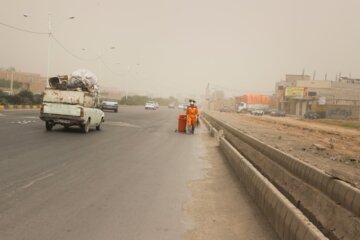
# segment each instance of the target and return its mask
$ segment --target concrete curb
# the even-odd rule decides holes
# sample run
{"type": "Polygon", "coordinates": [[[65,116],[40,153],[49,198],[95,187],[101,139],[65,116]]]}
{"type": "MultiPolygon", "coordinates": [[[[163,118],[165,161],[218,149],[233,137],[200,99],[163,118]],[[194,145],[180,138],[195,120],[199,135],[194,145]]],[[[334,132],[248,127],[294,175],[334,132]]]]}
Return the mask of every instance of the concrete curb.
{"type": "Polygon", "coordinates": [[[201,117],[201,119],[205,124],[209,131],[209,134],[213,137],[219,136],[218,135],[218,131],[213,127],[211,125],[204,117],[201,117]]]}
{"type": "Polygon", "coordinates": [[[242,156],[225,138],[221,137],[220,140],[220,147],[227,158],[230,164],[245,187],[251,196],[267,218],[274,228],[280,238],[286,240],[290,239],[297,240],[315,240],[328,239],[284,196],[263,176],[259,173],[257,169],[242,156]]]}
{"type": "Polygon", "coordinates": [[[225,129],[235,136],[270,158],[278,164],[305,182],[316,188],[322,192],[335,202],[352,212],[355,216],[360,217],[360,190],[343,181],[339,180],[312,166],[300,160],[262,142],[248,135],[243,133],[226,123],[217,120],[205,113],[203,113],[209,120],[210,124],[215,123],[218,129],[225,129]]]}
{"type": "Polygon", "coordinates": [[[7,110],[22,109],[39,109],[40,107],[40,105],[0,105],[0,110],[7,110]]]}

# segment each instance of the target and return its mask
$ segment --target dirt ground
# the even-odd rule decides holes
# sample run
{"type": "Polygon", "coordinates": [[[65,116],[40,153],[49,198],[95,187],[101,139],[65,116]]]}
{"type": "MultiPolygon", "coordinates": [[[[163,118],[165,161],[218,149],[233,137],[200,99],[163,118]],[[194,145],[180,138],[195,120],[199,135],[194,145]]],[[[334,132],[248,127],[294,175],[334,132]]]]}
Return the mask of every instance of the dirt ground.
{"type": "Polygon", "coordinates": [[[303,161],[323,170],[333,176],[342,179],[359,188],[360,188],[360,129],[354,129],[338,126],[340,121],[336,121],[336,125],[331,125],[331,122],[326,122],[319,120],[306,120],[287,117],[256,116],[234,113],[228,113],[212,111],[208,113],[217,118],[225,121],[233,126],[254,137],[303,161]]]}

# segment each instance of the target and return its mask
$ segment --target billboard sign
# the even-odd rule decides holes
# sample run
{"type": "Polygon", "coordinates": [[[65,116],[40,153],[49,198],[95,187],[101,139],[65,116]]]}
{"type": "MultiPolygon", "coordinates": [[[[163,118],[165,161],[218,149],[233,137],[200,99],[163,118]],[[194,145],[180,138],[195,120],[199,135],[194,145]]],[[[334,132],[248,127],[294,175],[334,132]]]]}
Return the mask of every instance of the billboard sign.
{"type": "Polygon", "coordinates": [[[287,87],[285,90],[285,96],[288,97],[298,98],[302,98],[307,96],[307,88],[303,87],[287,87]]]}

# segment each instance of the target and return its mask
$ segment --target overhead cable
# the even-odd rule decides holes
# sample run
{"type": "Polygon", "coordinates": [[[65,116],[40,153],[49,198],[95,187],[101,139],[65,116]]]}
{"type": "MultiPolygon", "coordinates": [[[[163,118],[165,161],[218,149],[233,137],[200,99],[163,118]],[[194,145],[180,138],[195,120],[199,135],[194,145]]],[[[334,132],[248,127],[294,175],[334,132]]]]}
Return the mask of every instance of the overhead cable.
{"type": "Polygon", "coordinates": [[[102,64],[113,74],[117,76],[125,75],[126,74],[122,73],[121,74],[114,71],[106,64],[102,57],[99,57],[99,59],[100,59],[102,64]]]}
{"type": "Polygon", "coordinates": [[[51,34],[52,40],[53,38],[55,42],[65,51],[70,55],[75,58],[81,61],[97,61],[98,58],[90,59],[83,58],[78,56],[73,53],[62,44],[54,35],[55,34],[51,34]]]}
{"type": "Polygon", "coordinates": [[[41,32],[29,30],[21,28],[11,25],[1,22],[0,21],[0,25],[13,29],[18,31],[34,34],[43,35],[47,35],[50,33],[48,32],[41,32]]]}

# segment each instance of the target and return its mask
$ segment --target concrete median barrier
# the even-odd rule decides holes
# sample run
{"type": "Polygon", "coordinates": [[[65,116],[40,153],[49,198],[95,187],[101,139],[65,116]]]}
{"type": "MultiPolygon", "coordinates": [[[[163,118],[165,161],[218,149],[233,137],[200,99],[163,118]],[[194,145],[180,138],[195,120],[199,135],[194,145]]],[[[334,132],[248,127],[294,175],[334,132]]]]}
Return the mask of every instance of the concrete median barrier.
{"type": "Polygon", "coordinates": [[[220,147],[236,174],[247,190],[274,228],[280,238],[286,240],[290,239],[297,240],[316,240],[327,239],[301,212],[280,192],[248,161],[224,138],[220,137],[220,147]]]}
{"type": "Polygon", "coordinates": [[[360,190],[343,181],[332,176],[300,160],[264,143],[259,140],[254,138],[223,122],[218,121],[208,114],[204,113],[210,124],[214,125],[218,129],[224,129],[265,155],[305,182],[316,188],[322,192],[335,202],[339,204],[354,214],[355,216],[360,217],[360,190]]]}
{"type": "Polygon", "coordinates": [[[286,240],[290,239],[297,240],[310,239],[308,240],[323,239],[327,239],[305,215],[299,210],[264,176],[224,138],[218,129],[214,128],[212,124],[204,117],[203,121],[209,130],[210,134],[216,136],[219,140],[220,147],[241,182],[272,225],[280,238],[286,240]]]}
{"type": "Polygon", "coordinates": [[[360,220],[358,216],[360,209],[360,199],[359,190],[348,183],[332,176],[304,162],[264,143],[244,133],[225,122],[220,121],[205,113],[203,113],[211,128],[215,126],[216,130],[223,135],[227,142],[243,156],[256,169],[266,178],[304,215],[325,236],[332,240],[345,239],[359,239],[360,235],[360,220]]]}

